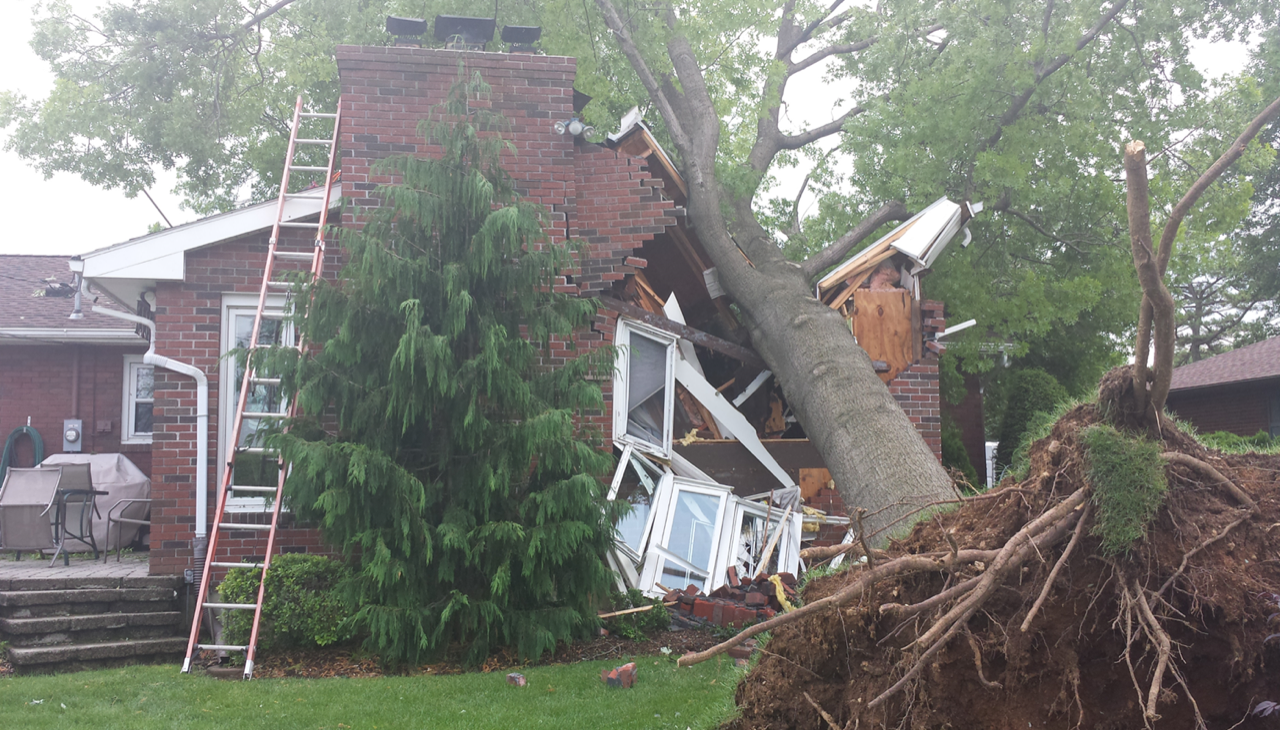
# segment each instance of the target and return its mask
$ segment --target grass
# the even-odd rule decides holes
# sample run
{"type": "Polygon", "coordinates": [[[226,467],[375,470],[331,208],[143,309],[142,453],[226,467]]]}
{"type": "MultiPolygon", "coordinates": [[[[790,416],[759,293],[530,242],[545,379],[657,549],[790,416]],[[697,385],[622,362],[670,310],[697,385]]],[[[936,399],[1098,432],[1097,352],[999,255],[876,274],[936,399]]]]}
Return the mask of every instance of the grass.
{"type": "Polygon", "coordinates": [[[463,730],[526,728],[714,728],[734,715],[733,692],[742,672],[726,657],[679,670],[669,658],[638,657],[638,682],[632,689],[609,688],[600,681],[601,670],[619,665],[623,660],[531,667],[521,670],[528,680],[526,688],[507,685],[504,672],[436,676],[424,675],[370,679],[257,679],[247,682],[180,674],[174,666],[130,667],[62,675],[0,678],[0,713],[4,726],[28,730],[113,727],[140,730],[215,726],[221,730],[253,729],[374,730],[445,728],[463,730]]]}
{"type": "Polygon", "coordinates": [[[1146,535],[1147,527],[1163,502],[1167,489],[1164,462],[1160,457],[1160,445],[1144,439],[1128,437],[1109,425],[1098,424],[1083,430],[1082,437],[1088,459],[1088,478],[1094,489],[1094,501],[1098,508],[1098,517],[1092,533],[1102,536],[1102,552],[1109,557],[1127,553],[1134,543],[1146,535]]]}

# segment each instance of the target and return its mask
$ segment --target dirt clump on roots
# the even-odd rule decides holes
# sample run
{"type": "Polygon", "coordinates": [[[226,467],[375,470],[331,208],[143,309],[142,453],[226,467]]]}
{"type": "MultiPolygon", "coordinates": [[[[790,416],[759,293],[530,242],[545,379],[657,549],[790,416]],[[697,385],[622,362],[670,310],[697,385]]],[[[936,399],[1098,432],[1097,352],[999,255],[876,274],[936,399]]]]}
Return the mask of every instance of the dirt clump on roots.
{"type": "Polygon", "coordinates": [[[1163,428],[1168,492],[1145,536],[1124,555],[1108,557],[1101,551],[1089,482],[1081,431],[1103,419],[1094,405],[1082,405],[1065,414],[1048,437],[1032,445],[1029,475],[922,521],[873,563],[809,581],[802,596],[810,610],[773,629],[761,659],[739,686],[736,699],[743,713],[727,727],[737,730],[776,728],[970,728],[1020,730],[1024,728],[1256,728],[1280,726],[1280,719],[1252,712],[1263,701],[1280,701],[1279,641],[1266,638],[1280,629],[1267,623],[1280,609],[1280,457],[1211,453],[1173,427],[1163,428]],[[1212,471],[1244,491],[1233,494],[1212,471]]]}

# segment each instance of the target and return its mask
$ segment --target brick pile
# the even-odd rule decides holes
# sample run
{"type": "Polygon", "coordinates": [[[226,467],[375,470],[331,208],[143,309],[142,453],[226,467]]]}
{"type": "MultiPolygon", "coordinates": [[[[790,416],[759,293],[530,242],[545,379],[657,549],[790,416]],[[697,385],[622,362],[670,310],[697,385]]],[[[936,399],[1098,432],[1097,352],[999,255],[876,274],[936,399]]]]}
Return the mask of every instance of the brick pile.
{"type": "MultiPolygon", "coordinates": [[[[703,594],[697,586],[691,585],[684,589],[673,589],[666,594],[664,602],[672,605],[676,624],[688,622],[701,624],[739,628],[771,618],[784,609],[778,599],[775,585],[767,574],[742,580],[737,577],[735,569],[730,568],[730,582],[707,595],[703,594]]],[[[795,601],[796,578],[791,573],[778,573],[787,601],[795,601]]]]}

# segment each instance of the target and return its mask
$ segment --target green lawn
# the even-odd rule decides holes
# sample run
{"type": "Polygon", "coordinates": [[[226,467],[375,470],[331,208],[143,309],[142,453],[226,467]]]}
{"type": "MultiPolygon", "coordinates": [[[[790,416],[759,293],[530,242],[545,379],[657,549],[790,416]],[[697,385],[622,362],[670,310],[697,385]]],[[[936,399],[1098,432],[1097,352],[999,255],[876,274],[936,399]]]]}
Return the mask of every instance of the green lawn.
{"type": "Polygon", "coordinates": [[[595,730],[601,728],[713,728],[733,714],[733,690],[742,673],[726,658],[679,670],[669,658],[639,657],[637,686],[627,690],[607,687],[600,680],[601,669],[622,664],[622,660],[526,668],[527,687],[508,686],[502,673],[360,679],[257,679],[247,682],[180,674],[175,666],[135,667],[50,676],[0,678],[0,726],[27,730],[79,728],[215,728],[222,730],[244,728],[349,730],[450,728],[511,730],[532,727],[595,730]]]}

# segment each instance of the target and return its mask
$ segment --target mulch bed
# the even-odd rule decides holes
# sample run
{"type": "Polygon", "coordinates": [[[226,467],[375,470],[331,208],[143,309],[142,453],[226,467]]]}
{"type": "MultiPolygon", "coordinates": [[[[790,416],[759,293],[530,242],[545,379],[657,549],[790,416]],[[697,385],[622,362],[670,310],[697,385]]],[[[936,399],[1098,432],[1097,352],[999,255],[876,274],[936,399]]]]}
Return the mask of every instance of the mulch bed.
{"type": "MultiPolygon", "coordinates": [[[[377,660],[352,646],[319,650],[291,650],[259,656],[254,671],[255,678],[280,678],[284,677],[327,678],[339,677],[356,678],[419,674],[444,675],[475,671],[456,662],[432,663],[413,668],[393,670],[382,667],[377,660]]],[[[601,636],[592,640],[560,645],[554,654],[535,663],[519,661],[514,652],[506,651],[493,655],[478,669],[483,672],[509,671],[533,665],[566,664],[623,657],[660,655],[663,648],[669,648],[673,658],[690,651],[701,651],[719,642],[709,631],[688,630],[656,632],[644,640],[636,641],[616,636],[601,636]]]]}

